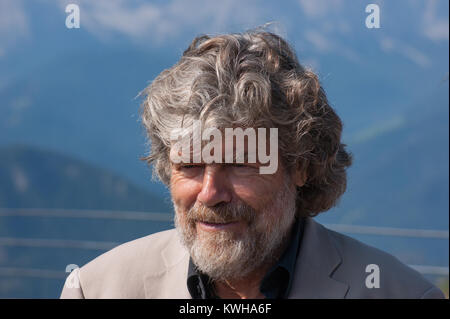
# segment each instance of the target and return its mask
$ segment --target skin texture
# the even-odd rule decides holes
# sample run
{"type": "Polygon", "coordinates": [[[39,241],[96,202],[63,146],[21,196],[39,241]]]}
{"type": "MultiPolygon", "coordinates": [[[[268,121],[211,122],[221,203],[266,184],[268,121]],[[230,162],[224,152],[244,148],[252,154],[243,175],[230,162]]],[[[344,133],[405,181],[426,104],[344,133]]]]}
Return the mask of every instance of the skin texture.
{"type": "MultiPolygon", "coordinates": [[[[178,206],[177,214],[184,214],[196,204],[200,204],[211,208],[224,203],[243,202],[253,208],[256,212],[260,212],[272,202],[277,191],[284,187],[286,173],[280,163],[277,171],[273,174],[259,174],[259,163],[229,164],[180,164],[171,164],[171,174],[170,185],[173,202],[178,206]]],[[[264,298],[259,289],[261,281],[267,271],[274,263],[262,265],[245,277],[237,280],[220,280],[214,282],[216,294],[222,298],[264,298]]],[[[207,236],[215,232],[222,231],[233,233],[233,237],[238,237],[246,232],[249,227],[244,220],[219,226],[196,222],[196,236],[207,236]]],[[[295,186],[303,186],[305,178],[301,172],[292,172],[289,187],[295,192],[295,186]]],[[[270,216],[263,217],[272,220],[283,218],[283,211],[272,211],[270,216]]],[[[277,255],[281,255],[287,245],[287,241],[277,249],[277,255]]],[[[262,215],[256,218],[263,218],[262,215]]]]}

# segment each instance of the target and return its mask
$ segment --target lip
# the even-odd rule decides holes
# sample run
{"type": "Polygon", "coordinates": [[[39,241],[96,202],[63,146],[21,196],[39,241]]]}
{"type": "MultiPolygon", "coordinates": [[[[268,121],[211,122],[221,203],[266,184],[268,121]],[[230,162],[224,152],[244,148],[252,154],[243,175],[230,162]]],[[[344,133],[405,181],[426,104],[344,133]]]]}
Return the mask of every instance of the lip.
{"type": "Polygon", "coordinates": [[[199,221],[197,221],[197,225],[199,226],[204,230],[208,231],[212,231],[227,230],[239,224],[239,222],[237,221],[225,223],[211,223],[199,221]]]}

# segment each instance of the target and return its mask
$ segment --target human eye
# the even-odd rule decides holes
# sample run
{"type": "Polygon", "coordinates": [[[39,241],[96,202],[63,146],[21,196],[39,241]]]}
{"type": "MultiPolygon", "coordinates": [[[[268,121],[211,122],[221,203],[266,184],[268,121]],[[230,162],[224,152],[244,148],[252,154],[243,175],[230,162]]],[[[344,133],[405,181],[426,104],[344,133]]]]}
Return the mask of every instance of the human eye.
{"type": "Polygon", "coordinates": [[[202,173],[204,168],[204,165],[198,164],[191,164],[187,163],[185,164],[181,164],[177,166],[177,170],[183,174],[190,177],[190,176],[194,176],[198,175],[202,173]]]}
{"type": "Polygon", "coordinates": [[[200,166],[198,165],[181,165],[181,168],[184,169],[192,169],[197,168],[200,166]]]}
{"type": "Polygon", "coordinates": [[[243,163],[234,163],[230,165],[232,170],[236,175],[247,175],[254,174],[258,170],[256,166],[251,164],[243,163]]]}

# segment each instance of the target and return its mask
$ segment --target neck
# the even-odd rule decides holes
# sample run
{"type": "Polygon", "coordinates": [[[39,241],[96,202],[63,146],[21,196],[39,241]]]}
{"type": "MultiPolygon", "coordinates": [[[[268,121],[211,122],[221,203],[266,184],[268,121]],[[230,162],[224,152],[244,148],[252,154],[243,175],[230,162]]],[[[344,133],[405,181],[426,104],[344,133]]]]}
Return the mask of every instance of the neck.
{"type": "Polygon", "coordinates": [[[260,285],[263,278],[269,267],[262,267],[253,272],[249,275],[244,278],[216,281],[214,285],[216,293],[220,298],[225,299],[262,299],[266,297],[260,292],[260,285]]]}

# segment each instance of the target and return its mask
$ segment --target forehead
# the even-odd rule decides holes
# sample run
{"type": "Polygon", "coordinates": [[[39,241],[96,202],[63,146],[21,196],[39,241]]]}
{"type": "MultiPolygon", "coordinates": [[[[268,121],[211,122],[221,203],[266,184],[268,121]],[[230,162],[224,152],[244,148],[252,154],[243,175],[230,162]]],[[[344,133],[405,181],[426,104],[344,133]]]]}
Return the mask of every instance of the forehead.
{"type": "Polygon", "coordinates": [[[171,137],[170,160],[174,163],[256,163],[266,163],[278,165],[278,132],[277,128],[242,128],[238,127],[221,129],[210,127],[202,131],[199,124],[194,125],[191,130],[187,129],[177,130],[171,137]]]}

